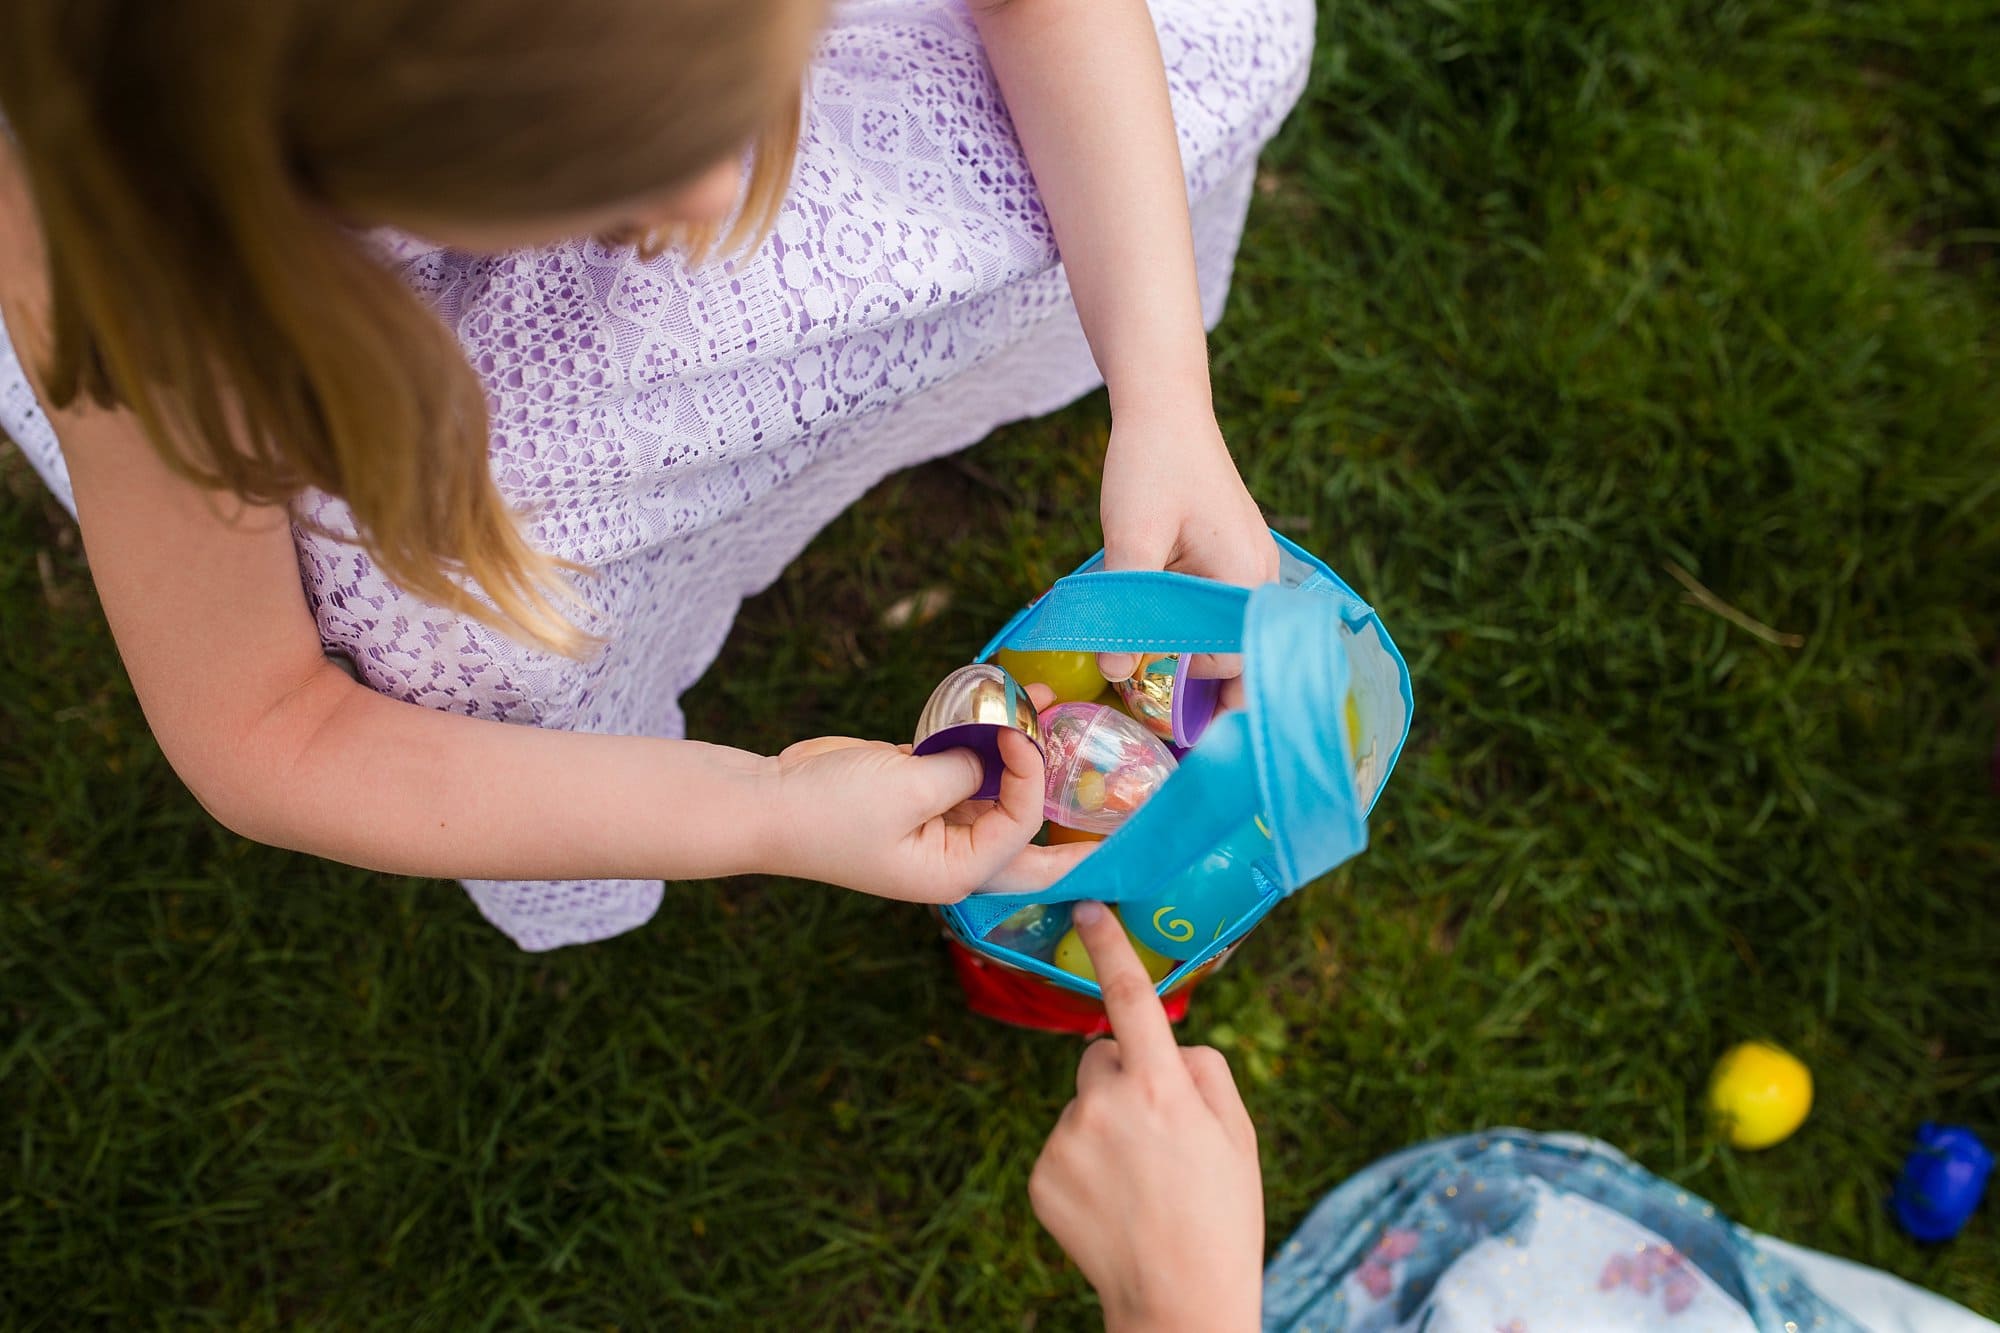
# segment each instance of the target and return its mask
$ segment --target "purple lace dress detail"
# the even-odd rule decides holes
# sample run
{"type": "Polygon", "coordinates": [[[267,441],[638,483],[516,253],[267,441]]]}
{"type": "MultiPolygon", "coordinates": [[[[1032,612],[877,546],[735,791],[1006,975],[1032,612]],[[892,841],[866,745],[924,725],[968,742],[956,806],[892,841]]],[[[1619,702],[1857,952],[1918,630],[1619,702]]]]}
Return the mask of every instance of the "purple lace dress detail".
{"type": "MultiPolygon", "coordinates": [[[[499,257],[468,255],[379,234],[381,254],[454,330],[490,395],[493,470],[506,497],[533,513],[532,535],[544,548],[599,571],[579,585],[609,643],[587,663],[539,652],[412,597],[385,580],[359,548],[296,529],[301,575],[324,642],[377,691],[420,705],[514,723],[607,733],[682,736],[680,697],[716,656],[742,599],[768,586],[822,526],[889,472],[966,447],[1002,423],[1052,410],[1099,385],[1028,169],[962,0],[859,0],[839,6],[816,55],[796,176],[774,234],[755,254],[695,270],[585,240],[499,257]]],[[[1220,316],[1258,154],[1297,98],[1312,53],[1312,0],[1153,0],[1190,193],[1205,317],[1220,316]]],[[[645,923],[663,897],[660,881],[467,881],[478,909],[526,950],[603,939],[645,923]]],[[[0,331],[0,424],[67,504],[70,494],[57,443],[0,331]]],[[[332,532],[352,531],[341,501],[311,492],[295,508],[332,532]]]]}

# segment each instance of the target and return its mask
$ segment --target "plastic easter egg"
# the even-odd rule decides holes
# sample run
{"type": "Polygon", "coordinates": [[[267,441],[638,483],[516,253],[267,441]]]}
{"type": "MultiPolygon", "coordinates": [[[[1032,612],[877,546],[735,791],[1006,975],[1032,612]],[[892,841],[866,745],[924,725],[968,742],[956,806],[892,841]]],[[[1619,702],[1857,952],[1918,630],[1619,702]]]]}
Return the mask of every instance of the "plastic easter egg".
{"type": "Polygon", "coordinates": [[[1045,817],[1068,828],[1103,834],[1112,833],[1161,786],[1177,765],[1162,742],[1130,718],[1108,707],[1087,703],[1059,703],[1041,712],[1040,720],[1046,765],[1045,817]]]}
{"type": "Polygon", "coordinates": [[[1200,952],[1257,905],[1263,894],[1252,871],[1253,862],[1272,853],[1272,840],[1266,822],[1257,817],[1169,883],[1159,894],[1122,904],[1131,932],[1138,941],[1167,956],[1184,960],[1200,952]]]}
{"type": "Polygon", "coordinates": [[[1055,702],[1089,702],[1102,694],[1107,683],[1098,669],[1096,654],[1087,652],[1051,651],[1024,651],[1002,648],[994,653],[993,660],[1023,685],[1044,684],[1054,691],[1055,702]]]}
{"type": "Polygon", "coordinates": [[[1918,1131],[1915,1147],[1907,1158],[1892,1197],[1892,1211],[1899,1224],[1916,1240],[1935,1243],[1955,1237],[1979,1204],[1996,1162],[1992,1153],[1970,1128],[1924,1123],[1918,1131]]]}
{"type": "Polygon", "coordinates": [[[1050,823],[1045,826],[1045,843],[1050,846],[1103,841],[1106,835],[1089,831],[1069,828],[1059,824],[1050,823]]]}
{"type": "Polygon", "coordinates": [[[1212,720],[1220,695],[1221,681],[1189,675],[1190,658],[1179,654],[1164,654],[1142,657],[1132,677],[1114,686],[1127,711],[1158,737],[1184,749],[1192,746],[1212,720]]]}
{"type": "MultiPolygon", "coordinates": [[[[1097,980],[1093,964],[1078,932],[1071,927],[1057,945],[1054,954],[1054,962],[1057,967],[1072,974],[1093,982],[1097,980]]],[[[1177,965],[1175,960],[1162,956],[1133,937],[1134,948],[1148,975],[1156,984],[1167,976],[1177,965]]],[[[1126,932],[1131,939],[1129,925],[1126,932]]]]}
{"type": "Polygon", "coordinates": [[[954,748],[971,749],[982,764],[982,781],[974,799],[996,800],[1005,766],[1000,755],[1000,733],[1015,729],[1040,748],[1039,720],[1026,689],[1001,668],[990,663],[975,663],[954,671],[936,687],[919,716],[912,753],[926,755],[954,748]]]}
{"type": "Polygon", "coordinates": [[[1791,1054],[1769,1043],[1754,1041],[1738,1044],[1723,1055],[1714,1068],[1708,1092],[1708,1106],[1733,1146],[1746,1149],[1765,1149],[1789,1137],[1804,1121],[1811,1108],[1813,1096],[1812,1076],[1806,1066],[1791,1054]]]}
{"type": "Polygon", "coordinates": [[[1178,659],[1176,654],[1142,656],[1132,676],[1126,680],[1114,682],[1114,689],[1125,711],[1162,739],[1172,739],[1171,707],[1174,676],[1178,659]]]}
{"type": "Polygon", "coordinates": [[[1071,927],[1071,905],[1064,904],[1030,904],[1001,921],[984,937],[990,943],[1046,962],[1054,958],[1059,944],[1071,927]]]}

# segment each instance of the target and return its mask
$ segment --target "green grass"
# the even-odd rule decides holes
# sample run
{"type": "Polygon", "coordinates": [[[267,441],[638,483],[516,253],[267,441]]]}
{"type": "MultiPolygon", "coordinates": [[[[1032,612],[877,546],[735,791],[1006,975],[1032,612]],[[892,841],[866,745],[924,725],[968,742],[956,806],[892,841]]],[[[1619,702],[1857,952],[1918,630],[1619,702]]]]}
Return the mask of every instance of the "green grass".
{"type": "MultiPolygon", "coordinates": [[[[1230,1052],[1262,1132],[1273,1243],[1344,1175],[1415,1138],[1504,1123],[1596,1133],[1753,1226],[1880,1265],[2000,1316],[2000,1204],[1942,1248],[1902,1240],[1879,1205],[1917,1121],[1962,1120],[2000,1141],[2000,820],[1986,771],[2000,699],[2000,346],[2000,5],[1994,0],[1862,0],[1652,5],[1438,0],[1331,8],[1306,104],[1268,155],[1228,317],[1215,340],[1219,408],[1250,482],[1275,518],[1374,599],[1412,661],[1419,722],[1363,858],[1280,910],[1200,998],[1188,1034],[1230,1052]],[[1796,1139],[1754,1157],[1718,1147],[1700,1123],[1699,1084],[1729,1042],[1774,1037],[1813,1065],[1819,1105],[1796,1139]],[[1777,647],[1686,599],[1669,563],[1803,646],[1777,647]]],[[[798,882],[682,885],[652,927],[608,944],[535,957],[515,952],[451,885],[389,879],[250,845],[217,831],[182,790],[150,740],[95,608],[72,530],[13,455],[0,454],[0,1181],[6,1326],[1087,1328],[1093,1304],[1026,1207],[1025,1173],[1067,1091],[1075,1047],[967,1017],[922,912],[798,882]]],[[[882,486],[751,607],[688,707],[697,734],[758,748],[835,729],[902,735],[925,691],[1013,606],[1094,546],[1094,472],[1107,423],[1101,397],[882,486]],[[956,600],[922,629],[880,629],[882,607],[935,584],[956,600]]]]}

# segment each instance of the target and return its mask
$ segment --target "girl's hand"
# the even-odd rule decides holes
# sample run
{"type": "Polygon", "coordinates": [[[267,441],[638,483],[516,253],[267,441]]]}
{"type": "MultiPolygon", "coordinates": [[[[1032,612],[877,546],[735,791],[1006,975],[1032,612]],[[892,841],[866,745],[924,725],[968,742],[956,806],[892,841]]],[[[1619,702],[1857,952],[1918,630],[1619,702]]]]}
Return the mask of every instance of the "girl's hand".
{"type": "Polygon", "coordinates": [[[1044,770],[1040,756],[1025,736],[1003,733],[999,752],[1006,768],[997,802],[971,801],[983,778],[980,760],[963,748],[917,757],[909,747],[845,737],[827,737],[795,743],[776,758],[776,795],[770,808],[774,872],[822,881],[892,899],[937,903],[956,901],[979,888],[1022,893],[1050,886],[1093,848],[1088,844],[1038,848],[1030,843],[1043,821],[1044,770]]]}
{"type": "Polygon", "coordinates": [[[1221,1055],[1210,1047],[1179,1049],[1161,1002],[1121,927],[1101,904],[1080,904],[1074,918],[1100,980],[1114,1036],[1089,1045],[1078,1067],[1076,1098],[1066,1107],[1034,1167],[1028,1190],[1035,1213],[1093,1284],[1112,1332],[1194,1330],[1210,1333],[1256,1329],[1260,1318],[1263,1210],[1255,1130],[1221,1055]]]}
{"type": "MultiPolygon", "coordinates": [[[[1117,409],[1102,479],[1101,516],[1107,570],[1172,570],[1251,587],[1278,578],[1278,550],[1260,511],[1239,475],[1212,414],[1205,404],[1185,410],[1117,409]]],[[[1138,662],[1132,654],[1104,654],[1099,667],[1111,680],[1128,679],[1138,662]]],[[[1197,675],[1236,676],[1241,665],[1224,659],[1204,656],[1194,664],[1197,675]]]]}

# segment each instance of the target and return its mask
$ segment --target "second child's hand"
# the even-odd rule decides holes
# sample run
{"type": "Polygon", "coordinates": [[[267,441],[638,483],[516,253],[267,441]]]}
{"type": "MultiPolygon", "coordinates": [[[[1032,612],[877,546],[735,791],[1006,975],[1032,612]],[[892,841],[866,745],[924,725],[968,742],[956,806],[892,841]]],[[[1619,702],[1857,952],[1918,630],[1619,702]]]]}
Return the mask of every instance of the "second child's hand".
{"type": "Polygon", "coordinates": [[[1179,1048],[1161,1001],[1121,926],[1101,904],[1083,903],[1074,918],[1101,984],[1114,1036],[1090,1044],[1078,1065],[1076,1098],[1064,1109],[1033,1170],[1028,1191],[1037,1216],[1078,1265],[1098,1293],[1110,1333],[1246,1333],[1259,1327],[1264,1216],[1255,1130],[1222,1054],[1209,1047],[1179,1048]]]}

